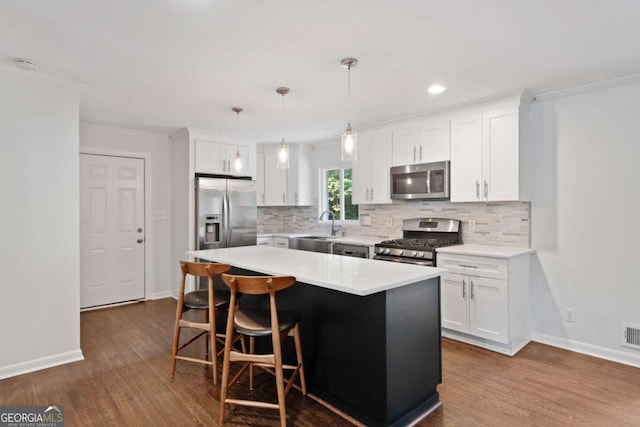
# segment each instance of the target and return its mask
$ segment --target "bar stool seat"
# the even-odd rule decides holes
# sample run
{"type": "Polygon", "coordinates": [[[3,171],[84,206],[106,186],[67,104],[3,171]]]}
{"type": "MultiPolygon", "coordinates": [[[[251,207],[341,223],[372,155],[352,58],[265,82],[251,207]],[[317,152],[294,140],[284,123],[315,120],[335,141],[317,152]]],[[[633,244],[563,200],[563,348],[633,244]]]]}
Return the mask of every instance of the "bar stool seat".
{"type": "MultiPolygon", "coordinates": [[[[256,337],[272,335],[271,318],[271,314],[269,310],[244,310],[236,312],[235,319],[235,329],[238,334],[256,337]]],[[[297,311],[290,311],[278,310],[277,313],[280,333],[291,329],[302,320],[302,313],[297,311]]]]}
{"type": "MultiPolygon", "coordinates": [[[[187,293],[184,298],[184,305],[186,309],[207,309],[209,305],[208,296],[208,290],[200,290],[187,293]]],[[[222,309],[230,303],[230,292],[224,291],[214,290],[214,304],[215,308],[222,309]]]]}

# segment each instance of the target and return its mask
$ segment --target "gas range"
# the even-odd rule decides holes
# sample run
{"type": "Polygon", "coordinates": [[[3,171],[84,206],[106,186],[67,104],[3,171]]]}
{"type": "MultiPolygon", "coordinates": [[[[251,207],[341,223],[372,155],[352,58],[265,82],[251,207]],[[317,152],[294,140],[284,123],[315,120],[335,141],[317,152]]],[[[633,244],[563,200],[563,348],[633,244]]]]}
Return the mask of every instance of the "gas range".
{"type": "Polygon", "coordinates": [[[403,221],[403,238],[384,241],[375,245],[375,259],[429,266],[436,266],[436,248],[461,244],[461,225],[459,220],[436,218],[417,218],[403,221]]]}

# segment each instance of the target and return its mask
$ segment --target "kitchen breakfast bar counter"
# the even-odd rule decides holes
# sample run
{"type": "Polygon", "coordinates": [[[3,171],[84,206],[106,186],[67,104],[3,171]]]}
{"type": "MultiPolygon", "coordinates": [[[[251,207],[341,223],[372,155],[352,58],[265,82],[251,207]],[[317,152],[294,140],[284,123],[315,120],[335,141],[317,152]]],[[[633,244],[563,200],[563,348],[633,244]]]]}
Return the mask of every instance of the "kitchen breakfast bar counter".
{"type": "MultiPolygon", "coordinates": [[[[404,426],[412,423],[440,405],[437,387],[441,380],[440,305],[439,277],[447,271],[444,269],[262,246],[247,246],[187,252],[188,255],[205,260],[227,263],[250,274],[287,275],[296,276],[298,284],[278,293],[278,308],[300,310],[304,317],[300,326],[307,383],[311,393],[366,425],[375,426],[404,426]]],[[[267,307],[268,301],[263,298],[245,295],[240,301],[242,308],[267,307]]],[[[292,343],[286,342],[283,354],[293,354],[292,343]]]]}

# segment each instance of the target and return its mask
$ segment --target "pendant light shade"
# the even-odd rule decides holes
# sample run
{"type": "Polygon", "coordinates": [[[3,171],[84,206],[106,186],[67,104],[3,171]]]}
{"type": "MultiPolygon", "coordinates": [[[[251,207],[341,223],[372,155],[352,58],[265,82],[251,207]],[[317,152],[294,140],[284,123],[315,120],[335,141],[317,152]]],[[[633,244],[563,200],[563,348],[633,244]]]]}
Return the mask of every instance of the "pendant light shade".
{"type": "Polygon", "coordinates": [[[275,91],[282,96],[282,117],[283,133],[283,137],[280,144],[277,149],[277,169],[289,169],[289,160],[290,156],[288,144],[285,143],[284,134],[284,96],[289,93],[290,89],[286,87],[280,87],[275,91]]]}
{"type": "Polygon", "coordinates": [[[239,107],[232,107],[232,111],[236,112],[237,116],[237,149],[233,163],[234,171],[238,172],[242,171],[243,167],[243,160],[240,153],[239,148],[239,114],[244,110],[239,107]]]}
{"type": "MultiPolygon", "coordinates": [[[[342,136],[341,153],[341,157],[342,161],[357,161],[357,133],[353,131],[349,117],[347,127],[342,136]]],[[[348,116],[350,116],[350,72],[351,68],[357,65],[358,61],[354,58],[346,58],[341,61],[342,66],[348,69],[348,104],[347,108],[348,116]]]]}

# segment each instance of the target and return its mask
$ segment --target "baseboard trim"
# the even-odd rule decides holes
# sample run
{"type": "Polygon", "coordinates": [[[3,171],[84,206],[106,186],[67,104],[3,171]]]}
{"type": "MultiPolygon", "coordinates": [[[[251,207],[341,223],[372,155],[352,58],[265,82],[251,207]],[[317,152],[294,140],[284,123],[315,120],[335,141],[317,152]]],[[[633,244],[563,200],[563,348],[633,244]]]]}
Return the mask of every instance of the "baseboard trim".
{"type": "Polygon", "coordinates": [[[581,342],[539,333],[532,333],[532,340],[540,343],[549,345],[603,359],[631,366],[640,368],[640,355],[635,355],[620,351],[581,342]]]}
{"type": "Polygon", "coordinates": [[[162,292],[159,292],[155,293],[151,296],[151,300],[155,300],[160,299],[171,297],[173,296],[171,291],[166,291],[162,292]]]}
{"type": "Polygon", "coordinates": [[[76,350],[36,359],[11,365],[0,367],[0,380],[33,372],[65,364],[84,360],[82,352],[79,348],[78,350],[76,350]]]}

